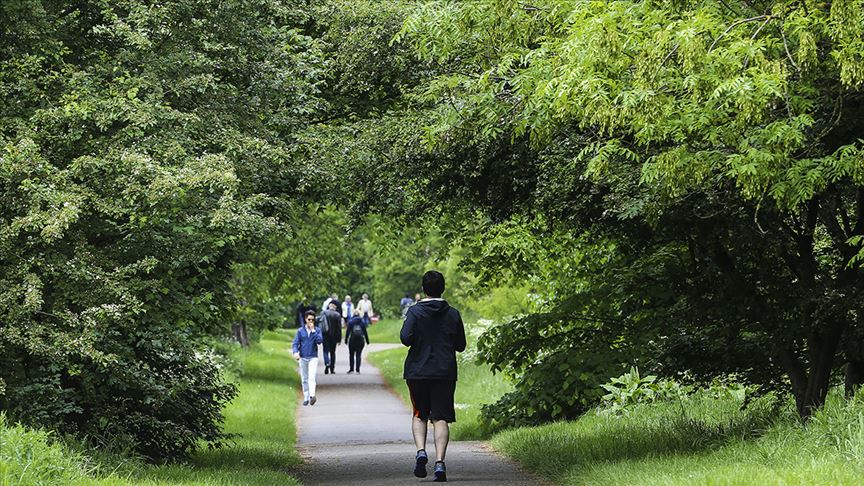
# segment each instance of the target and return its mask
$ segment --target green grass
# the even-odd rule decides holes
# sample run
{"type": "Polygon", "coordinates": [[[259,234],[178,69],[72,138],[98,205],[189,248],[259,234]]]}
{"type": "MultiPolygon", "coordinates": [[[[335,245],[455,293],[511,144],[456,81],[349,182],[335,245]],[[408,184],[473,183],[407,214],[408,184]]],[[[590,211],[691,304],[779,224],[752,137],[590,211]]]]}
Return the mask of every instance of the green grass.
{"type": "Polygon", "coordinates": [[[238,435],[223,448],[198,452],[187,463],[162,466],[149,466],[134,462],[123,465],[114,473],[99,467],[99,463],[52,440],[46,432],[28,430],[19,426],[0,426],[2,441],[0,445],[0,476],[3,486],[15,484],[174,485],[299,485],[286,471],[302,462],[294,448],[296,440],[295,417],[299,379],[294,361],[288,354],[291,336],[287,331],[265,333],[260,342],[250,350],[240,352],[238,357],[244,364],[238,386],[239,394],[225,409],[225,432],[238,435]]]}
{"type": "MultiPolygon", "coordinates": [[[[458,379],[455,397],[456,415],[457,421],[451,425],[451,439],[456,440],[474,440],[488,438],[492,431],[486,427],[480,416],[481,405],[495,402],[500,396],[512,389],[512,385],[501,375],[493,375],[488,368],[476,364],[472,361],[475,340],[474,333],[468,332],[468,347],[464,355],[459,355],[458,379]]],[[[380,369],[385,379],[399,394],[409,407],[410,399],[403,377],[403,364],[408,348],[401,347],[393,349],[371,353],[368,359],[380,369]]],[[[396,342],[398,342],[398,330],[396,342]]]]}
{"type": "Polygon", "coordinates": [[[557,483],[567,485],[803,485],[807,484],[860,485],[864,476],[864,400],[847,404],[835,393],[828,405],[805,426],[800,424],[790,410],[776,416],[767,399],[741,412],[739,402],[730,399],[694,398],[684,402],[685,417],[680,403],[663,403],[640,405],[624,416],[611,416],[592,412],[575,421],[509,430],[496,435],[491,442],[495,448],[514,458],[524,466],[557,483]]]}
{"type": "Polygon", "coordinates": [[[399,319],[383,319],[368,327],[367,329],[371,343],[400,343],[399,335],[403,321],[399,319]]]}

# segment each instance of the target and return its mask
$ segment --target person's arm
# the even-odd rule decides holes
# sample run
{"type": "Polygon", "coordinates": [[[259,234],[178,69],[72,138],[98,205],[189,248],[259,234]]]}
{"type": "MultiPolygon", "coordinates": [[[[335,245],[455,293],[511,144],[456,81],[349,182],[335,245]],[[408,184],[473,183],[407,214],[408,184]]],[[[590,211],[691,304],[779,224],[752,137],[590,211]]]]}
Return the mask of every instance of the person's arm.
{"type": "Polygon", "coordinates": [[[349,337],[351,330],[351,328],[350,323],[346,328],[345,339],[344,337],[344,342],[347,346],[349,337]]]}
{"type": "Polygon", "coordinates": [[[466,348],[466,337],[465,335],[464,324],[461,317],[457,310],[456,316],[457,318],[457,334],[454,343],[454,347],[457,352],[463,352],[466,348]]]}
{"type": "Polygon", "coordinates": [[[414,313],[409,310],[400,332],[400,340],[404,346],[412,346],[414,342],[415,336],[415,328],[416,324],[415,320],[414,313]]]}
{"type": "Polygon", "coordinates": [[[302,328],[297,330],[295,337],[292,344],[292,354],[296,356],[299,352],[300,334],[302,330],[302,328]]]}
{"type": "Polygon", "coordinates": [[[370,300],[368,305],[369,309],[369,314],[370,320],[374,313],[371,300],[370,300]]]}
{"type": "Polygon", "coordinates": [[[370,344],[370,341],[369,336],[367,330],[367,328],[364,324],[363,329],[363,331],[365,338],[367,344],[370,344]]]}
{"type": "Polygon", "coordinates": [[[318,328],[315,328],[314,333],[314,343],[317,344],[322,344],[323,342],[323,336],[321,332],[318,328]]]}

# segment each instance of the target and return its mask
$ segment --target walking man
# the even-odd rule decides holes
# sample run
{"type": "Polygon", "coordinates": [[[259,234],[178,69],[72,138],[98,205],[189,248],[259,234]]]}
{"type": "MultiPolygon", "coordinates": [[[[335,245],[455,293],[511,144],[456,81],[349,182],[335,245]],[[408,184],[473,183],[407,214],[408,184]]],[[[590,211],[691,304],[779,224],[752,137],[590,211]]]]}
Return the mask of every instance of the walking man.
{"type": "Polygon", "coordinates": [[[323,341],[321,333],[315,326],[316,314],[314,310],[308,310],[305,315],[305,326],[297,330],[292,346],[292,350],[294,358],[299,360],[303,393],[304,397],[303,405],[314,405],[317,399],[315,395],[316,389],[316,377],[318,361],[318,346],[323,341]]]}
{"type": "Polygon", "coordinates": [[[346,329],[345,343],[349,346],[349,369],[348,374],[356,373],[360,374],[360,367],[362,352],[365,345],[369,343],[369,338],[367,330],[367,326],[363,319],[359,316],[359,311],[355,311],[355,315],[349,320],[346,329]]]}
{"type": "Polygon", "coordinates": [[[328,303],[328,309],[322,313],[322,323],[323,347],[325,366],[325,375],[335,373],[335,366],[336,348],[340,341],[342,335],[341,316],[337,309],[337,302],[334,300],[328,303]]]}
{"type": "Polygon", "coordinates": [[[422,286],[426,297],[408,309],[400,334],[401,341],[409,350],[404,365],[404,378],[408,387],[413,407],[412,430],[416,448],[414,475],[421,478],[426,477],[428,458],[425,448],[428,420],[433,422],[436,460],[434,470],[434,482],[446,482],[445,456],[449,438],[449,423],[455,422],[454,396],[457,377],[456,352],[464,352],[466,345],[464,326],[460,313],[441,298],[445,288],[444,276],[436,271],[428,271],[423,275],[422,286]]]}
{"type": "Polygon", "coordinates": [[[330,303],[333,302],[337,303],[337,308],[338,306],[338,294],[334,293],[324,301],[321,310],[323,311],[322,312],[328,309],[330,303]]]}

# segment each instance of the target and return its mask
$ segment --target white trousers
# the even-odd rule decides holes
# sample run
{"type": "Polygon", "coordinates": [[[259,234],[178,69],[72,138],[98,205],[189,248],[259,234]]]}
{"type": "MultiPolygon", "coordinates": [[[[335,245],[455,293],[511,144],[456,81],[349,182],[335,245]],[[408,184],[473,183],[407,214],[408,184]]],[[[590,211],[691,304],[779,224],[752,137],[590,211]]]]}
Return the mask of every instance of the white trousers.
{"type": "Polygon", "coordinates": [[[299,362],[300,368],[304,401],[310,399],[310,396],[315,396],[316,388],[316,378],[318,363],[318,357],[313,358],[301,358],[299,362]]]}

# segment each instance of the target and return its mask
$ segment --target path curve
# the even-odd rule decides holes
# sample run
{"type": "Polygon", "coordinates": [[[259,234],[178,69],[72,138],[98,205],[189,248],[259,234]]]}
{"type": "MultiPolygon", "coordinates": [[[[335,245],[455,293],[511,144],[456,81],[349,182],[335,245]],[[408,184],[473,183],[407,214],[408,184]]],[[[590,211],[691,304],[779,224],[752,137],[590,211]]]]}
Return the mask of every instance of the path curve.
{"type": "MultiPolygon", "coordinates": [[[[423,479],[416,478],[412,475],[414,448],[410,430],[411,412],[394,392],[387,387],[379,371],[366,360],[367,352],[399,347],[393,344],[373,344],[365,348],[360,375],[348,375],[348,348],[343,344],[337,348],[336,375],[323,375],[323,364],[319,365],[317,403],[313,406],[300,406],[297,413],[298,431],[298,450],[305,461],[303,465],[291,472],[307,485],[365,486],[392,485],[409,485],[433,481],[429,464],[430,475],[423,479]]],[[[525,473],[492,451],[482,441],[450,442],[447,455],[448,481],[483,486],[537,485],[543,483],[536,478],[525,473]]],[[[432,431],[430,426],[427,450],[433,456],[432,431]]]]}

